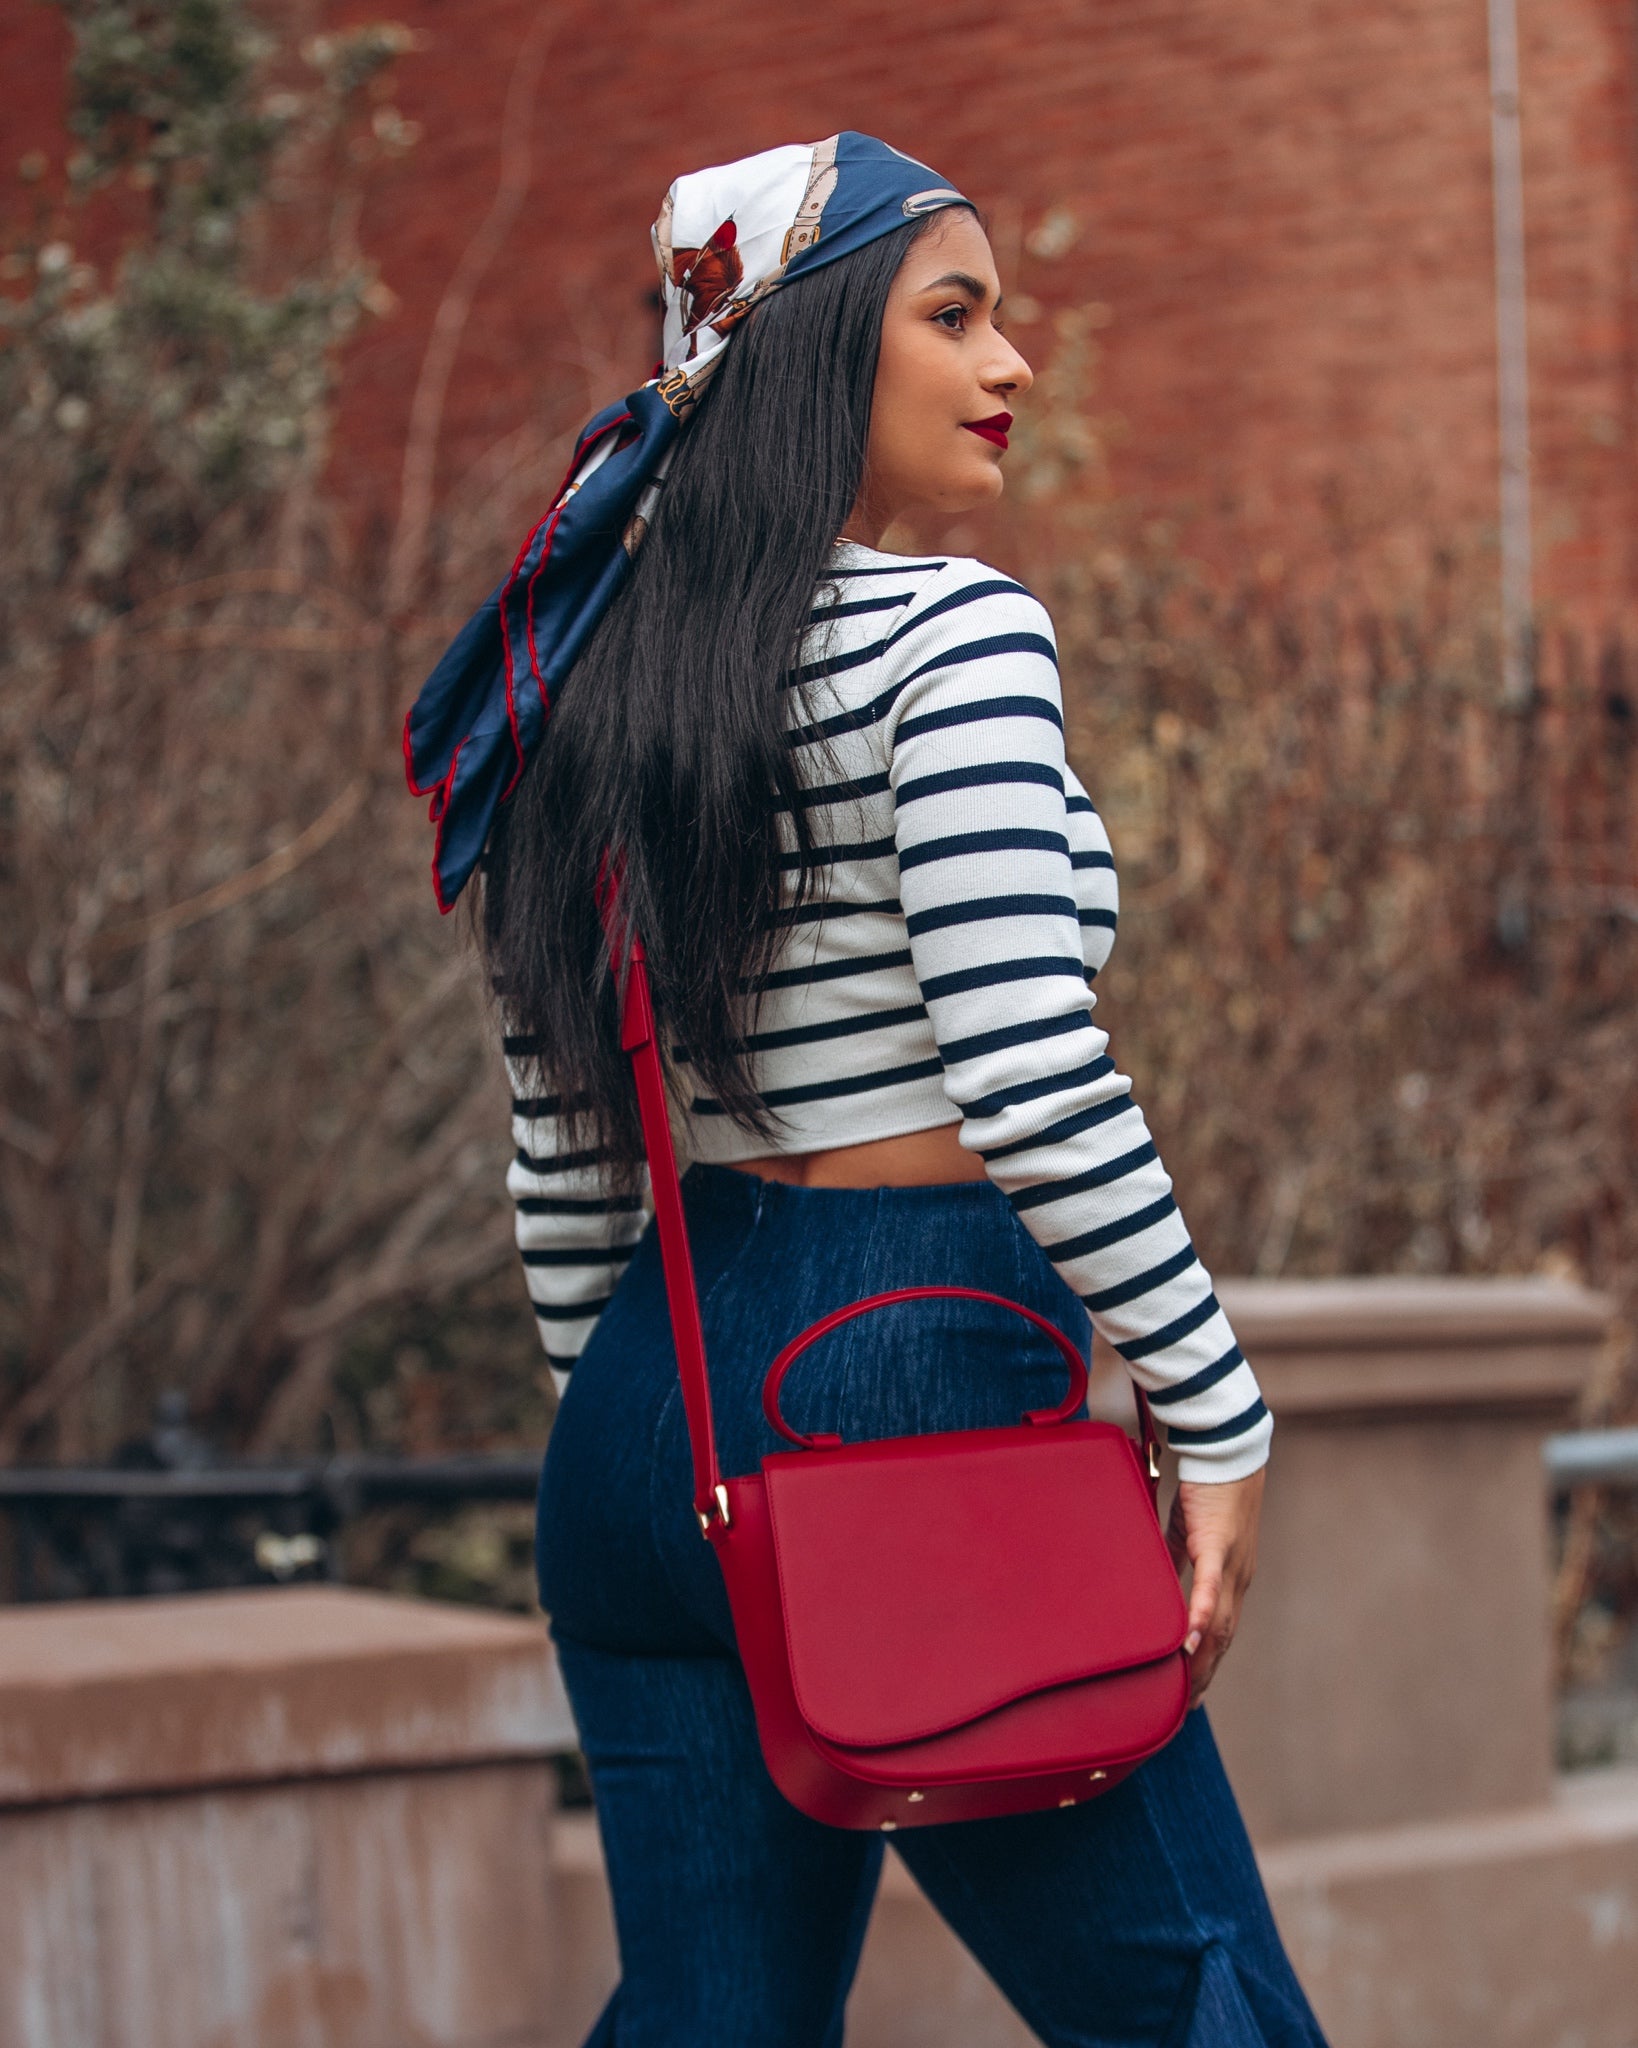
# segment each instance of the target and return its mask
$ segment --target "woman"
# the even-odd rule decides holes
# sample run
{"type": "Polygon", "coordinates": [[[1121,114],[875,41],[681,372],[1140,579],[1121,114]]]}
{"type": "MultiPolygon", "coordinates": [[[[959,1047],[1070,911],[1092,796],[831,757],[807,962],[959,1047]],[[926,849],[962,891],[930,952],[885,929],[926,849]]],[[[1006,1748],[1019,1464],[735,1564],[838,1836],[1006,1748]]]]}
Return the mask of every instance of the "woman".
{"type": "MultiPolygon", "coordinates": [[[[691,1514],[687,1447],[655,1235],[645,1227],[640,1138],[593,893],[606,849],[623,850],[623,907],[643,936],[663,1022],[724,1470],[748,1473],[772,1447],[758,1386],[776,1346],[831,1307],[901,1285],[963,1283],[1021,1300],[1086,1346],[1089,1313],[1148,1393],[1179,1460],[1172,1552],[1193,1565],[1188,1644],[1196,1704],[1230,1638],[1252,1568],[1271,1421],[1198,1258],[1088,991],[1114,940],[1116,882],[1102,822],[1066,762],[1051,620],[1021,584],[972,559],[882,553],[893,520],[960,514],[1000,495],[1007,428],[1032,371],[1002,330],[996,265],[974,208],[926,167],[850,132],[679,179],[653,232],[668,317],[657,379],[590,423],[559,501],[424,691],[406,730],[412,785],[432,792],[445,908],[486,848],[483,934],[507,1018],[518,1153],[509,1175],[531,1294],[562,1400],[544,1467],[537,1528],[540,1584],[592,1776],[625,1972],[594,2043],[835,2044],[881,1861],[878,1837],[823,1827],[783,1800],[762,1762],[719,1569],[691,1514]]],[[[1310,2048],[1322,2038],[1282,1950],[1204,1713],[1190,1712],[1179,1735],[1116,1789],[1073,1810],[922,1828],[896,1838],[922,1888],[1044,2042],[1310,2048]]],[[[787,1395],[791,1420],[860,1438],[1000,1423],[1062,1391],[1055,1347],[1000,1311],[950,1301],[903,1305],[847,1326],[804,1362],[787,1395]]]]}

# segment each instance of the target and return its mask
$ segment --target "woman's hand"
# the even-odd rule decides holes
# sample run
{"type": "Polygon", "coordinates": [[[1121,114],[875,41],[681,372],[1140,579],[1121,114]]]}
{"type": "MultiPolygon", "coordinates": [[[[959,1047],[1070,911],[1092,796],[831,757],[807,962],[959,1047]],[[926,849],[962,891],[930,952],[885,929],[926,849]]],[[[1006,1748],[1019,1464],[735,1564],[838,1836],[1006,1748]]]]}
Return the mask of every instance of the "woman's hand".
{"type": "Polygon", "coordinates": [[[1185,1648],[1191,1659],[1190,1708],[1198,1704],[1237,1627],[1241,1605],[1254,1570],[1266,1465],[1238,1482],[1180,1482],[1169,1519],[1167,1543],[1180,1577],[1186,1560],[1193,1565],[1193,1575],[1185,1648]]]}

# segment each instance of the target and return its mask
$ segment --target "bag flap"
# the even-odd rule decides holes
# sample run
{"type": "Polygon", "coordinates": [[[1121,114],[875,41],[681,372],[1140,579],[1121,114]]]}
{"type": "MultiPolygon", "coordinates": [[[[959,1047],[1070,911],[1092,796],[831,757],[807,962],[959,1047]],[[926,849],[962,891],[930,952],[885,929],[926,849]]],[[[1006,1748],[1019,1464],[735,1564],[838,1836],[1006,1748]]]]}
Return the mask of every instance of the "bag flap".
{"type": "Polygon", "coordinates": [[[1023,1426],[902,1438],[766,1457],[762,1461],[794,1691],[803,1718],[822,1737],[851,1747],[887,1746],[945,1732],[1036,1690],[1155,1660],[1180,1648],[1187,1611],[1130,1439],[1114,1424],[1088,1421],[1042,1428],[1023,1426]]]}

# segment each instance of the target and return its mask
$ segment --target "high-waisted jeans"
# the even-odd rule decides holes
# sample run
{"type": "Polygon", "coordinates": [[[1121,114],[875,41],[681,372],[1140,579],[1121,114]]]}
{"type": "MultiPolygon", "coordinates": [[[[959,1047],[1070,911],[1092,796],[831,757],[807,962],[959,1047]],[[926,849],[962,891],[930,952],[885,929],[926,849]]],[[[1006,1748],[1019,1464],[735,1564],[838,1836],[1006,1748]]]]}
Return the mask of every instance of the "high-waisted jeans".
{"type": "MultiPolygon", "coordinates": [[[[882,1838],[811,1821],[777,1792],[762,1760],[719,1567],[693,1516],[688,1448],[657,1245],[651,1224],[575,1368],[549,1441],[540,1494],[537,1553],[540,1587],[587,1760],[612,1894],[623,1976],[587,2048],[835,2048],[881,1865],[882,1838]]],[[[1042,2041],[1060,2048],[1325,2048],[1282,1947],[1203,1707],[1168,1745],[1112,1791],[1074,1809],[903,1830],[893,1844],[922,1890],[1042,2041]]],[[[683,1182],[724,1472],[751,1472],[779,1443],[761,1413],[760,1380],[778,1346],[813,1319],[859,1296],[914,1284],[953,1283],[999,1292],[1041,1312],[1085,1346],[1086,1312],[989,1182],[856,1190],[796,1188],[723,1167],[693,1165],[683,1182]]],[[[803,1357],[786,1383],[785,1415],[797,1428],[838,1430],[851,1439],[1003,1423],[1062,1395],[1062,1367],[1052,1343],[1017,1317],[981,1303],[930,1301],[897,1305],[843,1326],[803,1357]]]]}

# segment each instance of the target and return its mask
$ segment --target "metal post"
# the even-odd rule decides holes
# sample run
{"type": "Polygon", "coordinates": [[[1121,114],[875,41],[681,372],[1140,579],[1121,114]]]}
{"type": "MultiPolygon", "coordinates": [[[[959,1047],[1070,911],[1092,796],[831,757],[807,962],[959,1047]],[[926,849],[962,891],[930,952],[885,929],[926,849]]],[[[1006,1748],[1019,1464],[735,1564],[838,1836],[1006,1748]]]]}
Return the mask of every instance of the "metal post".
{"type": "Polygon", "coordinates": [[[1487,0],[1488,8],[1496,320],[1499,405],[1500,590],[1503,640],[1503,703],[1516,708],[1528,702],[1534,687],[1529,424],[1523,191],[1516,0],[1487,0]]]}

